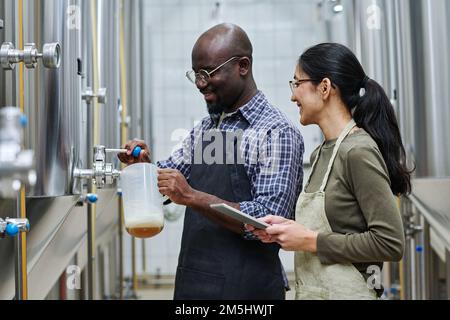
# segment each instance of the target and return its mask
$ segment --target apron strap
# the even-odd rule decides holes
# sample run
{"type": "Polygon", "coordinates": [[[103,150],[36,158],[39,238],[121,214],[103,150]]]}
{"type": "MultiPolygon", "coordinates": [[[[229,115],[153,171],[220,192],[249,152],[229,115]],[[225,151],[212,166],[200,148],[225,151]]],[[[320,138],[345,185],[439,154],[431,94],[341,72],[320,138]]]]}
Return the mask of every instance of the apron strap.
{"type": "Polygon", "coordinates": [[[325,175],[321,186],[319,190],[320,192],[324,191],[328,181],[329,176],[331,172],[337,153],[342,142],[356,125],[356,124],[353,118],[346,126],[340,135],[333,150],[333,152],[329,162],[327,171],[325,175]]]}
{"type": "Polygon", "coordinates": [[[312,176],[319,158],[322,150],[322,148],[325,143],[325,141],[323,141],[319,147],[316,157],[313,162],[312,166],[311,167],[311,171],[306,184],[305,183],[304,191],[309,186],[310,182],[312,176]]]}

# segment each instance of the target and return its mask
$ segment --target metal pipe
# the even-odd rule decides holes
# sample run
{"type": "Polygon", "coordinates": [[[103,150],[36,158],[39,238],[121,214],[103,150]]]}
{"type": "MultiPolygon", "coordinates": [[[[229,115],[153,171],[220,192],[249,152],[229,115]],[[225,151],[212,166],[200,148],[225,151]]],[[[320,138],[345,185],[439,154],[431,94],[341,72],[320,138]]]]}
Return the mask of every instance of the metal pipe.
{"type": "Polygon", "coordinates": [[[400,300],[405,300],[406,295],[405,294],[406,289],[405,286],[405,280],[404,267],[405,263],[403,258],[399,263],[399,273],[400,291],[400,300]]]}
{"type": "Polygon", "coordinates": [[[445,251],[445,257],[446,261],[445,265],[446,283],[446,291],[447,299],[450,299],[450,250],[447,248],[445,251]]]}
{"type": "Polygon", "coordinates": [[[106,297],[106,291],[105,270],[105,252],[104,248],[100,247],[98,249],[98,263],[99,269],[98,267],[99,275],[99,293],[100,299],[105,299],[106,297]]]}
{"type": "MultiPolygon", "coordinates": [[[[23,272],[22,274],[23,267],[22,263],[23,263],[22,255],[23,251],[23,246],[24,244],[19,234],[15,240],[15,247],[16,251],[15,260],[16,258],[15,265],[15,300],[23,300],[24,292],[23,279],[24,281],[23,272]]],[[[21,218],[21,206],[20,201],[21,203],[20,191],[17,194],[16,204],[17,218],[21,218]]]]}
{"type": "Polygon", "coordinates": [[[121,102],[122,109],[121,116],[121,143],[124,144],[128,141],[128,132],[127,119],[128,113],[127,106],[127,83],[126,76],[127,78],[126,67],[125,45],[124,32],[124,4],[123,0],[120,0],[120,18],[119,25],[120,23],[119,34],[119,51],[120,73],[121,102]]]}
{"type": "Polygon", "coordinates": [[[106,152],[115,153],[125,153],[129,150],[125,149],[113,149],[110,148],[106,149],[106,152]]]}
{"type": "MultiPolygon", "coordinates": [[[[87,208],[87,224],[88,228],[87,232],[88,240],[88,258],[87,267],[88,275],[87,273],[88,281],[88,300],[93,300],[95,291],[95,224],[96,212],[94,203],[88,203],[87,208]]],[[[93,110],[90,102],[86,100],[87,110],[87,118],[86,116],[87,124],[87,152],[88,164],[87,162],[88,170],[92,169],[93,149],[92,130],[93,132],[93,110]]],[[[87,193],[95,193],[95,187],[93,184],[92,179],[87,179],[87,193]]]]}
{"type": "Polygon", "coordinates": [[[124,266],[123,255],[123,201],[122,194],[119,190],[118,195],[119,215],[118,219],[119,223],[118,230],[119,252],[119,299],[123,301],[123,289],[124,275],[124,271],[123,264],[124,266]]]}
{"type": "MultiPolygon", "coordinates": [[[[16,267],[19,274],[16,285],[16,300],[28,300],[28,293],[27,250],[27,236],[25,232],[20,232],[17,238],[17,260],[16,267]]],[[[25,185],[21,184],[20,190],[18,195],[17,204],[17,218],[26,219],[25,189],[25,185]]],[[[23,50],[23,0],[18,0],[18,45],[20,50],[23,50]]],[[[24,65],[20,63],[19,70],[19,107],[22,114],[24,113],[24,65]]]]}
{"type": "MultiPolygon", "coordinates": [[[[124,23],[124,1],[120,0],[120,4],[119,35],[119,51],[120,73],[121,105],[122,103],[121,122],[121,142],[123,146],[128,140],[128,130],[127,119],[128,115],[127,84],[126,56],[125,51],[124,23]]],[[[131,244],[132,274],[132,296],[137,295],[135,294],[137,287],[136,264],[136,256],[135,239],[134,236],[131,240],[131,244]]],[[[122,213],[123,216],[123,210],[122,213]]]]}
{"type": "Polygon", "coordinates": [[[430,226],[428,222],[424,218],[424,230],[423,234],[424,238],[424,260],[425,266],[424,264],[425,282],[425,288],[424,299],[426,300],[433,299],[433,287],[434,283],[432,280],[432,274],[431,270],[432,262],[432,250],[430,240],[431,242],[430,235],[430,226]]]}
{"type": "Polygon", "coordinates": [[[141,244],[142,244],[141,249],[142,247],[142,271],[143,275],[146,275],[147,272],[146,267],[146,250],[145,239],[142,239],[141,244]]]}
{"type": "Polygon", "coordinates": [[[410,263],[409,268],[410,266],[410,280],[409,278],[411,289],[411,300],[417,300],[417,285],[415,279],[416,281],[417,266],[415,256],[415,240],[413,236],[409,236],[409,247],[410,263]]]}
{"type": "Polygon", "coordinates": [[[132,263],[132,295],[134,296],[136,295],[137,285],[138,287],[137,282],[136,263],[136,239],[137,238],[133,237],[131,239],[131,243],[132,263]]]}

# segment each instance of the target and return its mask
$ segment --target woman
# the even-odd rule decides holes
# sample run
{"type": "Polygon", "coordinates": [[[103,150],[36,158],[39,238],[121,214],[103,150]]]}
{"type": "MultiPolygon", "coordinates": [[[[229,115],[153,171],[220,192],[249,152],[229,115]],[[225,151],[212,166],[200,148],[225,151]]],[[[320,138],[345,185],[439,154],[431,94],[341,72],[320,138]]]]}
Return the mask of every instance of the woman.
{"type": "Polygon", "coordinates": [[[326,140],[311,154],[312,169],[311,175],[298,201],[296,211],[296,222],[275,216],[267,216],[260,220],[273,225],[264,230],[256,230],[250,226],[246,227],[266,243],[278,242],[284,250],[295,251],[296,299],[375,299],[381,295],[383,290],[379,282],[379,272],[384,261],[397,261],[402,258],[404,247],[404,236],[401,218],[394,195],[401,195],[410,192],[410,173],[405,164],[405,154],[393,108],[382,87],[376,82],[368,78],[354,54],[344,45],[325,43],[313,47],[304,52],[298,62],[294,78],[290,83],[293,94],[291,100],[299,106],[302,125],[318,124],[326,140]]]}

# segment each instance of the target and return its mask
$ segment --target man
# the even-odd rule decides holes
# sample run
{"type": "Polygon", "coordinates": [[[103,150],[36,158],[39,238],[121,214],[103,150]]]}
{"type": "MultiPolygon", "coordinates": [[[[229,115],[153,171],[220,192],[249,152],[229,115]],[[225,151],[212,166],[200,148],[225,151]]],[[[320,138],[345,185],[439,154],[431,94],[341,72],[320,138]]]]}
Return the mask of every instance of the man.
{"type": "MultiPolygon", "coordinates": [[[[245,232],[243,224],[225,216],[210,208],[210,204],[225,203],[257,218],[272,214],[293,218],[296,202],[302,186],[302,160],[304,148],[301,134],[286,118],[281,112],[269,104],[262,92],[258,91],[252,72],[252,45],[247,35],[240,27],[230,24],[221,24],[211,28],[201,35],[195,44],[192,53],[192,71],[187,72],[187,76],[204,96],[209,114],[202,122],[193,129],[181,148],[173,153],[168,160],[158,162],[159,170],[158,185],[160,192],[178,204],[187,206],[175,284],[175,299],[285,299],[283,271],[278,255],[279,245],[265,245],[245,232]]],[[[134,140],[125,145],[129,152],[118,157],[127,164],[144,161],[150,162],[149,150],[143,141],[134,140]],[[143,149],[137,160],[131,157],[131,152],[138,144],[143,149]]]]}

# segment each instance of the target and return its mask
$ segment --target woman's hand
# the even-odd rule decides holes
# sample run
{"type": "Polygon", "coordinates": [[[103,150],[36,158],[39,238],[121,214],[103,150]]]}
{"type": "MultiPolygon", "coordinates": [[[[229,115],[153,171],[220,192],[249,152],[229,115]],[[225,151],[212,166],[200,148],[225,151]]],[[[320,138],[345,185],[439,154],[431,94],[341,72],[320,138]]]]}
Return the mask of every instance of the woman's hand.
{"type": "Polygon", "coordinates": [[[256,229],[254,227],[246,225],[247,230],[252,231],[263,243],[270,243],[277,242],[284,250],[291,251],[305,251],[314,253],[317,252],[317,239],[318,233],[306,228],[302,225],[291,220],[276,216],[268,216],[258,219],[272,225],[264,230],[256,229]]]}
{"type": "MultiPolygon", "coordinates": [[[[276,242],[274,238],[269,234],[267,233],[267,229],[263,230],[264,229],[258,229],[251,225],[247,224],[246,223],[245,227],[248,231],[252,232],[255,236],[257,236],[260,241],[264,243],[272,243],[276,242]]],[[[289,220],[285,218],[278,216],[269,215],[264,217],[257,219],[270,225],[275,224],[280,224],[288,222],[289,220]]]]}

